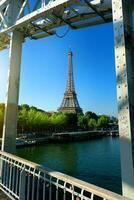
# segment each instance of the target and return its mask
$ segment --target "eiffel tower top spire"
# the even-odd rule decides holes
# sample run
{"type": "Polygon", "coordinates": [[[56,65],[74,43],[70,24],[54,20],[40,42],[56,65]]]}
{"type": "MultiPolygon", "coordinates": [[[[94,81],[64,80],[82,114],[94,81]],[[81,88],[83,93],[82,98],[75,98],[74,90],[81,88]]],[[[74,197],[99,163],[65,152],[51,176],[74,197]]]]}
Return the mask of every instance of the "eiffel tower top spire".
{"type": "Polygon", "coordinates": [[[68,56],[68,72],[67,83],[65,91],[63,100],[59,109],[57,110],[61,112],[78,113],[82,113],[82,109],[80,107],[78,102],[77,97],[75,90],[74,84],[73,73],[73,67],[72,60],[73,54],[71,50],[72,49],[69,49],[68,56]]]}
{"type": "Polygon", "coordinates": [[[72,60],[73,54],[71,50],[71,49],[70,47],[68,54],[68,76],[67,81],[66,92],[69,91],[67,92],[71,92],[75,91],[74,84],[73,73],[73,69],[72,60]]]}

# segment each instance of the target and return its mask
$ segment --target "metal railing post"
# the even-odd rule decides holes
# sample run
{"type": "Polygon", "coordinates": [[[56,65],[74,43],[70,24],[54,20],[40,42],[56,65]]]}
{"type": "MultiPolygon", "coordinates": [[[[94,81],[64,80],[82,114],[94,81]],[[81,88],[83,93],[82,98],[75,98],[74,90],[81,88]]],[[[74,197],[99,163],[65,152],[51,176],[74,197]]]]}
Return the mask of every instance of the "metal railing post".
{"type": "Polygon", "coordinates": [[[2,182],[0,182],[0,189],[5,190],[8,195],[11,196],[11,199],[24,200],[35,200],[33,199],[40,200],[38,199],[47,200],[51,200],[55,199],[57,200],[61,198],[65,200],[67,199],[69,200],[84,199],[89,200],[97,198],[97,199],[110,200],[128,200],[128,198],[123,197],[117,194],[96,186],[85,182],[80,180],[53,170],[47,169],[42,166],[37,164],[5,152],[0,151],[1,160],[4,164],[2,182]]]}
{"type": "Polygon", "coordinates": [[[22,169],[22,171],[20,173],[20,178],[19,191],[19,200],[26,200],[25,195],[26,195],[25,191],[26,193],[25,188],[26,190],[26,173],[24,169],[22,169]]]}

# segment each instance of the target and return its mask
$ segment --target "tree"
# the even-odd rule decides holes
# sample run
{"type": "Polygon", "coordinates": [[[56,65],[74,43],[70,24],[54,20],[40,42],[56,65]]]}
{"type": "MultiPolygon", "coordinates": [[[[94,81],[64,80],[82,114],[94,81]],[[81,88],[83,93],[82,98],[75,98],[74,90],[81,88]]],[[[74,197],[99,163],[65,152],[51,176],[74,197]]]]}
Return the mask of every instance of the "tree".
{"type": "Polygon", "coordinates": [[[95,119],[90,119],[88,122],[88,127],[91,128],[95,128],[97,125],[97,123],[95,119]]]}
{"type": "Polygon", "coordinates": [[[20,106],[18,116],[18,131],[19,133],[23,133],[27,132],[28,127],[27,120],[27,112],[28,112],[25,106],[20,106]]]}
{"type": "Polygon", "coordinates": [[[97,125],[100,127],[107,127],[109,122],[109,117],[105,115],[101,115],[98,120],[97,125]]]}
{"type": "Polygon", "coordinates": [[[60,131],[64,131],[66,129],[67,123],[67,119],[68,121],[66,114],[62,113],[53,113],[51,116],[51,120],[53,127],[53,128],[55,132],[60,131]]]}
{"type": "Polygon", "coordinates": [[[4,118],[4,114],[3,110],[0,110],[0,137],[2,137],[3,125],[4,118]]]}
{"type": "Polygon", "coordinates": [[[67,118],[67,125],[68,129],[72,131],[73,130],[77,129],[77,126],[78,118],[76,113],[65,113],[65,114],[67,118]]]}
{"type": "MultiPolygon", "coordinates": [[[[102,127],[107,127],[109,122],[110,122],[110,118],[106,115],[98,116],[93,112],[87,111],[84,116],[84,114],[67,113],[57,112],[46,112],[33,106],[30,106],[26,104],[21,104],[23,105],[18,106],[18,133],[36,133],[36,135],[44,134],[48,133],[66,131],[74,131],[78,130],[78,128],[85,130],[89,128],[93,129],[97,126],[102,127]]],[[[2,135],[3,124],[4,116],[4,112],[5,106],[4,104],[0,104],[0,134],[2,135]]]]}
{"type": "Polygon", "coordinates": [[[44,133],[49,131],[49,129],[50,131],[52,126],[51,125],[51,121],[49,115],[44,112],[40,111],[37,111],[35,117],[34,124],[35,122],[35,131],[38,133],[44,133]]]}
{"type": "Polygon", "coordinates": [[[4,113],[5,108],[5,104],[4,103],[0,103],[0,110],[4,113]]]}
{"type": "Polygon", "coordinates": [[[78,127],[83,129],[87,129],[88,125],[88,120],[86,116],[80,115],[78,118],[78,124],[77,122],[78,127]]]}
{"type": "Polygon", "coordinates": [[[98,117],[94,112],[88,111],[85,113],[85,117],[87,117],[89,119],[93,119],[98,120],[98,117]]]}
{"type": "Polygon", "coordinates": [[[22,104],[20,107],[20,109],[26,109],[28,111],[30,109],[29,105],[25,104],[22,104]]]}

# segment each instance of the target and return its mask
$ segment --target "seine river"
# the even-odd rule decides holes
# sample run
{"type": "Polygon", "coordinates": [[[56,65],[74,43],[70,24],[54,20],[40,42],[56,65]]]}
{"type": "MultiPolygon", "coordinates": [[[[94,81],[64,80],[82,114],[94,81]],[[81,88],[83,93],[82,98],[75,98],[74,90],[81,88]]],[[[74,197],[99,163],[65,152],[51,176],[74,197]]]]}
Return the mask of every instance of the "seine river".
{"type": "Polygon", "coordinates": [[[37,146],[21,148],[17,149],[17,154],[22,157],[50,168],[67,174],[96,185],[113,191],[121,194],[121,174],[120,163],[119,142],[119,138],[106,137],[105,138],[87,141],[71,143],[63,144],[47,144],[45,143],[37,146]]]}

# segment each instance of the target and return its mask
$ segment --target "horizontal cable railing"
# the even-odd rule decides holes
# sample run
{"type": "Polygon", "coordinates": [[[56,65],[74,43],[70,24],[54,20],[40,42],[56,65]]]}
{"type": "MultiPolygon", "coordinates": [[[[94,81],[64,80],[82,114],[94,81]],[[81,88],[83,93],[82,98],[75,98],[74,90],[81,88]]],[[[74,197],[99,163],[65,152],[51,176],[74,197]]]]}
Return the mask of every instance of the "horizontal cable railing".
{"type": "Polygon", "coordinates": [[[1,178],[0,181],[0,188],[10,195],[13,199],[18,200],[16,199],[23,200],[126,200],[128,199],[117,194],[101,188],[93,185],[72,177],[56,171],[45,168],[42,166],[29,161],[8,153],[0,151],[0,174],[1,178]]]}

